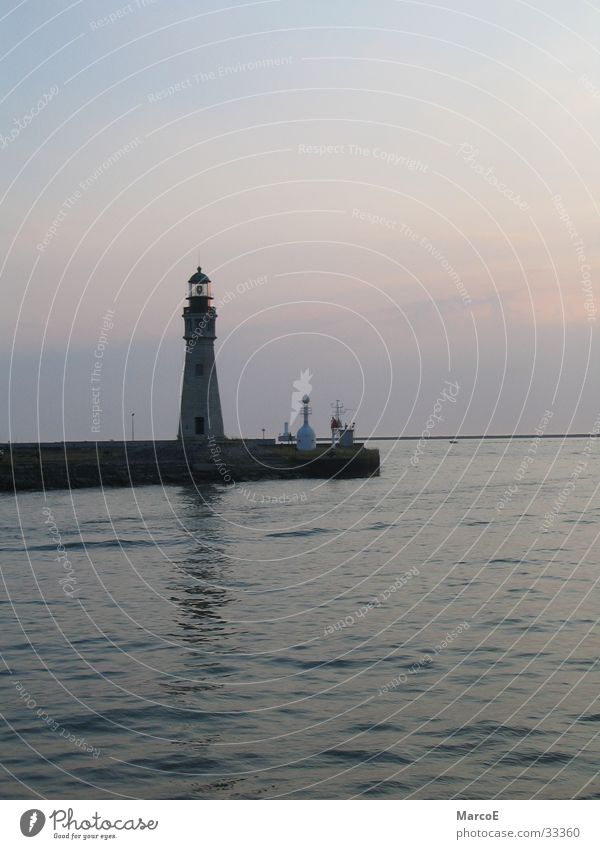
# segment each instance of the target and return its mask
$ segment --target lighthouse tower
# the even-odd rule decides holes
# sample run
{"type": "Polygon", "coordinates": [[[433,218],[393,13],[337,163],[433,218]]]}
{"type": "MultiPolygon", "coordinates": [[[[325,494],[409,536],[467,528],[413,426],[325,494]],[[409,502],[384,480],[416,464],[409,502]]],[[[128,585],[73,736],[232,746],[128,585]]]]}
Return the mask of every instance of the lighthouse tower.
{"type": "Polygon", "coordinates": [[[178,438],[185,440],[205,439],[210,436],[218,438],[224,436],[223,424],[214,352],[216,311],[212,304],[211,281],[199,266],[197,271],[188,282],[188,298],[183,313],[185,331],[186,355],[182,388],[180,421],[178,438]]]}
{"type": "Polygon", "coordinates": [[[303,409],[303,424],[297,432],[297,451],[313,451],[316,447],[316,439],[315,432],[309,423],[309,415],[312,409],[309,407],[310,399],[308,395],[304,395],[302,399],[303,409]]]}

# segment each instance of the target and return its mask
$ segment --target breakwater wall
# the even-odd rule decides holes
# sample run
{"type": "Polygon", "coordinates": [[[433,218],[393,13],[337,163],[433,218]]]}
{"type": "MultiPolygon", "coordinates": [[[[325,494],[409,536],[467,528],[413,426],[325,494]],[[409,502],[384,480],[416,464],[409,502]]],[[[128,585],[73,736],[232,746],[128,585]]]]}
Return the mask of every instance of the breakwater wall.
{"type": "Polygon", "coordinates": [[[350,449],[337,449],[333,454],[328,446],[319,446],[309,454],[298,453],[294,447],[250,441],[224,439],[184,443],[176,440],[121,442],[16,443],[0,445],[0,491],[48,490],[103,486],[190,485],[206,481],[229,483],[266,478],[303,478],[367,477],[379,474],[379,451],[358,445],[350,449]]]}

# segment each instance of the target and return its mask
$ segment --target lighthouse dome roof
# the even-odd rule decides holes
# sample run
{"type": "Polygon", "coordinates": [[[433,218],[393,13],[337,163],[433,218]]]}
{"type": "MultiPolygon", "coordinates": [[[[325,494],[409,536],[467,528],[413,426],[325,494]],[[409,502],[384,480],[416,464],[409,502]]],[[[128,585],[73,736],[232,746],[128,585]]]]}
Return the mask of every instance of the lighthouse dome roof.
{"type": "Polygon", "coordinates": [[[189,280],[188,283],[192,284],[203,283],[209,283],[211,282],[209,278],[206,274],[202,272],[201,266],[198,266],[197,271],[189,280]]]}

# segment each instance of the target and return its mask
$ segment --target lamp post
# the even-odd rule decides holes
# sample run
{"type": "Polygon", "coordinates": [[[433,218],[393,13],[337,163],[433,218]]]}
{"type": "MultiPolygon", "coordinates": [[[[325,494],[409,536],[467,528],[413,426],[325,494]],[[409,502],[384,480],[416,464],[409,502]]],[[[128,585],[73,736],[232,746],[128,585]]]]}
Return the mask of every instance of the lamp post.
{"type": "Polygon", "coordinates": [[[262,428],[262,441],[264,441],[265,437],[265,428],[262,428]]]}
{"type": "Polygon", "coordinates": [[[134,424],[135,412],[131,412],[131,438],[133,442],[135,439],[135,428],[134,424]]]}

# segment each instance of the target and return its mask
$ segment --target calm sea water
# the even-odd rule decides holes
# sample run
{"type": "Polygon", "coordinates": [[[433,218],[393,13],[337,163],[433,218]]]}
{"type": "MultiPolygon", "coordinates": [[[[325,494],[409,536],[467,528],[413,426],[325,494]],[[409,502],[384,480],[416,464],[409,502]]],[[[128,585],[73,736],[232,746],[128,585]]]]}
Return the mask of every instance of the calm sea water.
{"type": "Polygon", "coordinates": [[[175,487],[38,493],[0,497],[1,567],[0,637],[5,664],[1,671],[0,795],[4,797],[113,798],[465,798],[600,797],[600,686],[598,620],[600,603],[599,498],[600,447],[581,441],[429,443],[413,465],[416,442],[382,443],[383,475],[371,481],[266,481],[238,486],[175,487]]]}

